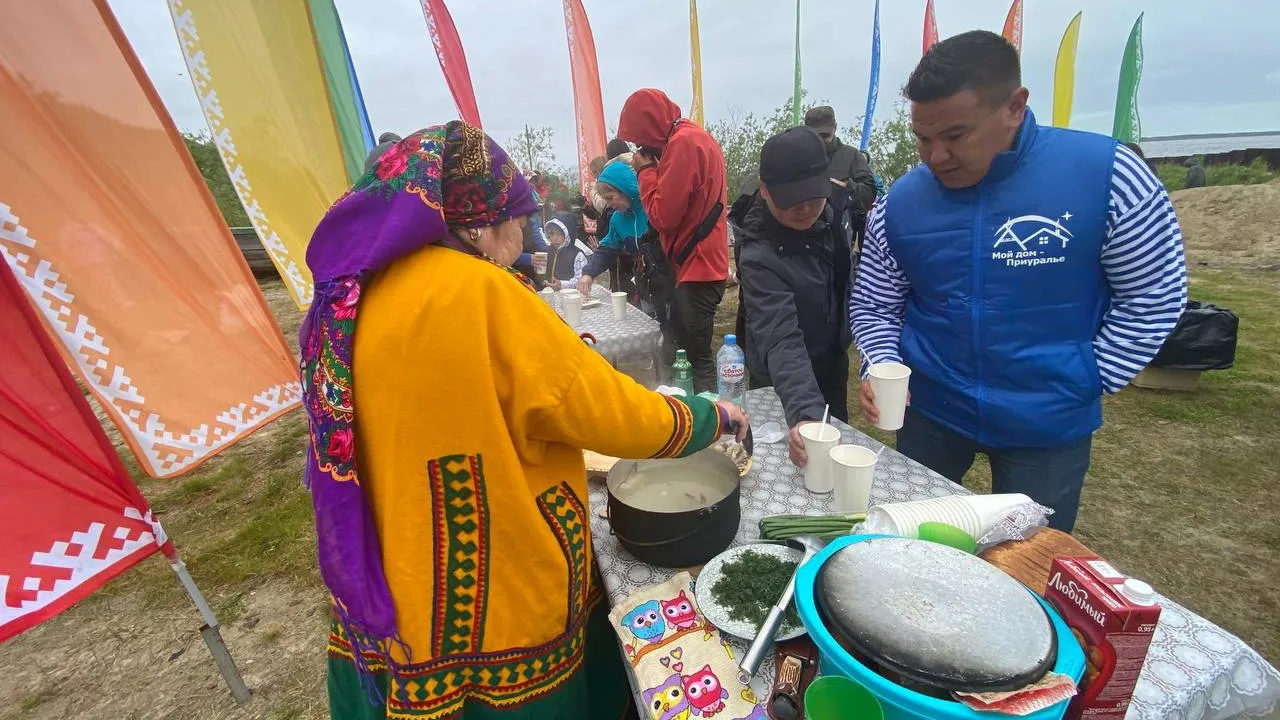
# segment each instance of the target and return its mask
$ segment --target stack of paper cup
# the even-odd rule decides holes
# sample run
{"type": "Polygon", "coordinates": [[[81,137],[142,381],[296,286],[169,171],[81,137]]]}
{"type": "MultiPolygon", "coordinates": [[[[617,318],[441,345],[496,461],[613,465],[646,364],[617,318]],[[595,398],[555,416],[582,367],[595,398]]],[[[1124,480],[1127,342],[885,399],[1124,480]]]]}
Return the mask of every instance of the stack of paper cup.
{"type": "Polygon", "coordinates": [[[1003,519],[1009,511],[1021,504],[1031,502],[1028,496],[1021,494],[1001,494],[997,495],[956,495],[917,501],[879,505],[869,508],[867,522],[869,531],[888,533],[904,537],[917,537],[920,524],[927,522],[941,522],[961,529],[976,539],[982,537],[992,527],[1003,519]]]}
{"type": "Polygon", "coordinates": [[[550,287],[545,287],[540,291],[540,295],[545,303],[554,308],[555,306],[555,295],[556,291],[550,287]]]}
{"type": "Polygon", "coordinates": [[[879,419],[875,426],[883,430],[899,430],[903,427],[911,369],[901,363],[876,363],[868,369],[869,381],[875,396],[875,405],[879,413],[879,419]]]}
{"type": "Polygon", "coordinates": [[[812,422],[800,426],[799,433],[803,440],[808,460],[805,469],[805,486],[811,493],[827,493],[833,491],[833,480],[831,450],[839,443],[840,433],[833,425],[812,422]]]}
{"type": "Polygon", "coordinates": [[[625,319],[628,298],[628,294],[624,292],[612,292],[611,297],[614,319],[620,322],[625,319]]]}
{"type": "Polygon", "coordinates": [[[865,447],[857,445],[838,445],[830,451],[832,466],[835,512],[850,513],[865,512],[868,506],[877,457],[876,453],[865,447]]]}
{"type": "Polygon", "coordinates": [[[580,325],[581,320],[583,296],[575,290],[568,291],[561,291],[562,301],[562,307],[561,311],[564,319],[571,327],[576,328],[580,325]]]}

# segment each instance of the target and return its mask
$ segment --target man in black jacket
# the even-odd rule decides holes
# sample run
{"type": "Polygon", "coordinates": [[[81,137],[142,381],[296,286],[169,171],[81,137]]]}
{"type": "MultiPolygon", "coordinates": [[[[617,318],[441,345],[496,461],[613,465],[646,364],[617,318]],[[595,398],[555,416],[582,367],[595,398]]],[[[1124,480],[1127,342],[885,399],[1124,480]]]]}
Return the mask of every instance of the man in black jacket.
{"type": "Polygon", "coordinates": [[[743,218],[737,238],[740,255],[741,301],[745,310],[747,363],[753,387],[773,385],[780,396],[791,433],[791,458],[798,466],[807,462],[797,430],[803,423],[821,420],[825,406],[829,404],[831,416],[847,421],[848,351],[851,340],[847,313],[851,264],[849,238],[833,221],[834,215],[828,201],[834,188],[822,139],[809,127],[794,127],[767,140],[762,149],[760,164],[761,189],[743,218]]]}
{"type": "Polygon", "coordinates": [[[837,182],[829,202],[837,223],[851,239],[859,234],[876,197],[874,176],[866,159],[857,148],[843,143],[836,135],[837,125],[833,108],[829,106],[817,106],[807,112],[804,119],[805,126],[812,128],[823,140],[828,161],[828,176],[837,182]]]}

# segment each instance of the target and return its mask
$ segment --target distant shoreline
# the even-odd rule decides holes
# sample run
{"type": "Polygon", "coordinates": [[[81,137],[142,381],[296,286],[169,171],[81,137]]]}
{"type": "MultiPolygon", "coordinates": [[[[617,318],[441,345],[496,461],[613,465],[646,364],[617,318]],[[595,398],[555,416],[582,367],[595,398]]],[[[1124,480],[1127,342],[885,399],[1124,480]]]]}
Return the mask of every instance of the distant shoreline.
{"type": "Polygon", "coordinates": [[[1148,142],[1171,141],[1193,140],[1247,137],[1259,137],[1280,136],[1280,130],[1273,130],[1269,131],[1238,132],[1226,133],[1184,134],[1177,135],[1143,137],[1140,142],[1144,143],[1148,142]]]}

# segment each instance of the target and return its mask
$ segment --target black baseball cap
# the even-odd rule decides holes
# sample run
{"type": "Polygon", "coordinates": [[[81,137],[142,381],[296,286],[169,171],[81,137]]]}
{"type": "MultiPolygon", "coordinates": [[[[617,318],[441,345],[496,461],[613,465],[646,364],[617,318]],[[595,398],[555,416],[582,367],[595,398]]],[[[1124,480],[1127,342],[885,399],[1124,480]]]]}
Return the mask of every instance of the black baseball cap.
{"type": "Polygon", "coordinates": [[[775,204],[782,208],[788,208],[813,198],[829,198],[831,194],[831,181],[827,172],[828,163],[825,146],[821,137],[810,127],[797,126],[773,136],[766,141],[762,149],[760,161],[760,179],[775,204]]]}
{"type": "Polygon", "coordinates": [[[805,115],[804,122],[805,126],[811,127],[820,132],[824,131],[833,132],[836,126],[836,120],[834,109],[830,106],[816,106],[807,111],[805,115]]]}

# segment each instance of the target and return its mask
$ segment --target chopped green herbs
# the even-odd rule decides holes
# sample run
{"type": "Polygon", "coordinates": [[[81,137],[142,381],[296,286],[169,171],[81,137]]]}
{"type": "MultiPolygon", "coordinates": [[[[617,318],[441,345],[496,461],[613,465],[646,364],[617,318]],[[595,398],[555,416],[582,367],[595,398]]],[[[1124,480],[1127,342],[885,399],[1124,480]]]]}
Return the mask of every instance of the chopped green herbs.
{"type": "MultiPolygon", "coordinates": [[[[784,561],[774,556],[754,551],[745,551],[736,560],[723,564],[721,574],[711,589],[712,597],[731,612],[733,617],[759,627],[768,615],[769,610],[782,595],[798,563],[793,561],[784,561]]],[[[784,618],[784,625],[795,627],[800,624],[793,602],[784,618]]]]}

